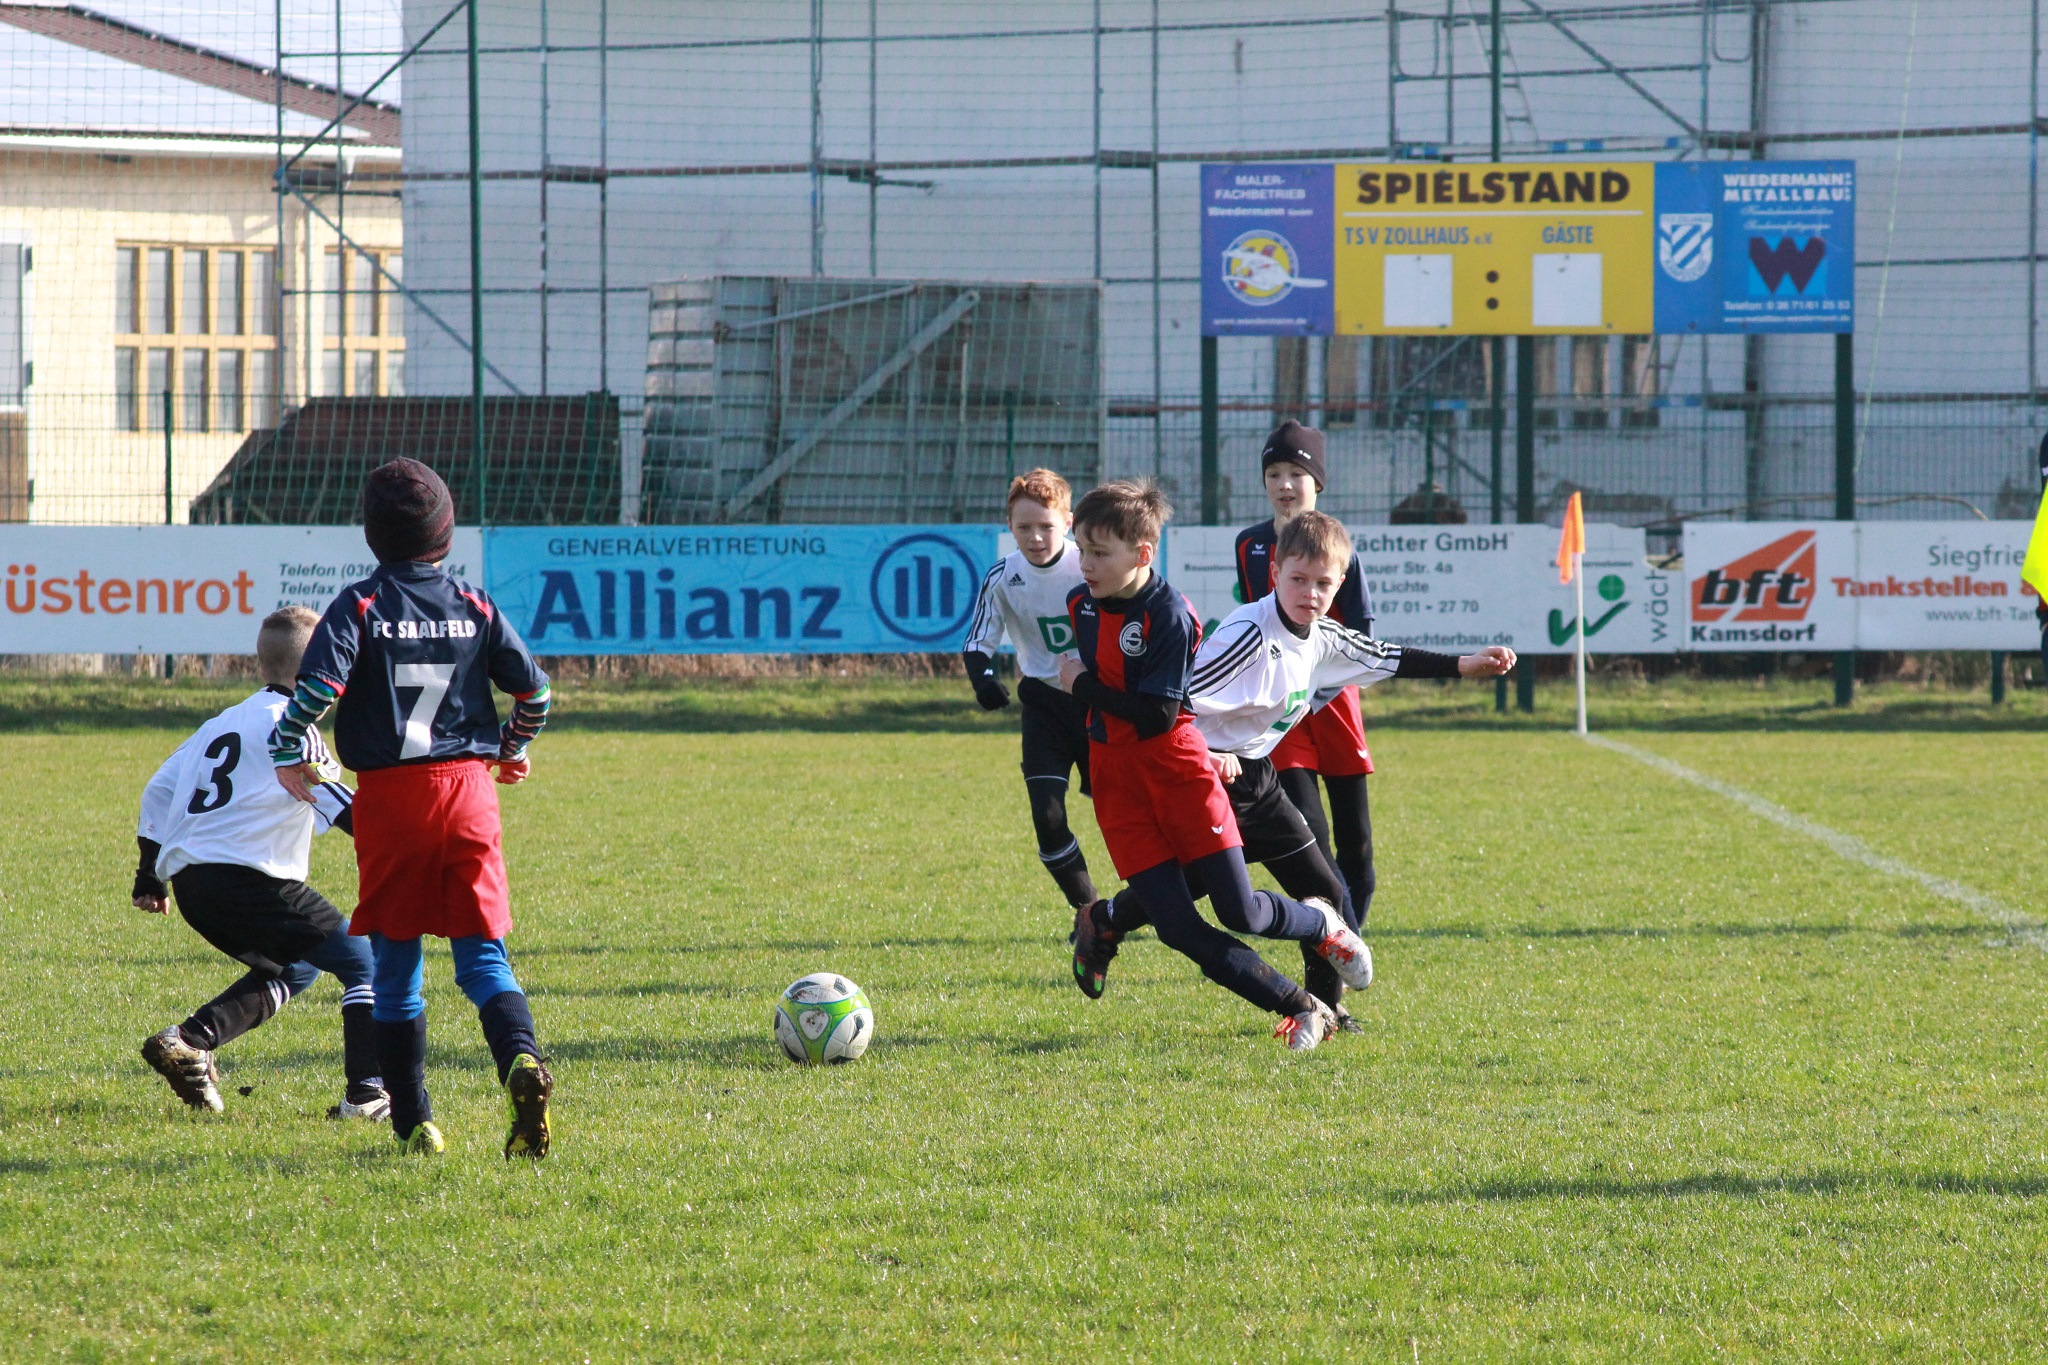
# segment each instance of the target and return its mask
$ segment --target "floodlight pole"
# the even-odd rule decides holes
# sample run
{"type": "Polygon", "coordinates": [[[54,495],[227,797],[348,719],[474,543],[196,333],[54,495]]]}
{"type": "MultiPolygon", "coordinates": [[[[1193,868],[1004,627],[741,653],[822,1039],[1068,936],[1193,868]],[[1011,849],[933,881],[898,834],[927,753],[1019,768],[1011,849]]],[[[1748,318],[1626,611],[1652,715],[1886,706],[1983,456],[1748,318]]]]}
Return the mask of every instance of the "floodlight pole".
{"type": "MultiPolygon", "coordinates": [[[[1853,357],[1853,333],[1843,332],[1835,335],[1834,443],[1835,447],[1835,519],[1853,522],[1856,518],[1856,456],[1854,416],[1853,357]]],[[[1856,652],[1852,649],[1835,652],[1833,660],[1835,705],[1842,707],[1850,705],[1854,698],[1856,652]]]]}
{"type": "Polygon", "coordinates": [[[471,434],[472,446],[472,478],[475,488],[476,522],[481,529],[486,520],[486,468],[483,402],[484,374],[481,276],[482,268],[479,77],[478,70],[478,0],[467,0],[467,68],[470,285],[470,346],[472,378],[471,434]]]}

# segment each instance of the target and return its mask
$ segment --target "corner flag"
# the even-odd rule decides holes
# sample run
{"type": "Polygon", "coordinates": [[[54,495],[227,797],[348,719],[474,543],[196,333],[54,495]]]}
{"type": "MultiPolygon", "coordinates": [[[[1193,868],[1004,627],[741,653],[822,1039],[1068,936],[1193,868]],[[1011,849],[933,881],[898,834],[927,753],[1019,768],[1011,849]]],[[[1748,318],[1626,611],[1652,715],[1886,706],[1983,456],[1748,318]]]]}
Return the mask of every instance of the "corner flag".
{"type": "Polygon", "coordinates": [[[2038,509],[2024,560],[2021,574],[2023,581],[2032,586],[2042,598],[2048,599],[2048,489],[2044,489],[2043,497],[2038,509]]]}
{"type": "Polygon", "coordinates": [[[1585,536],[1581,493],[1575,491],[1572,495],[1565,515],[1556,562],[1561,584],[1573,584],[1576,579],[1575,609],[1577,721],[1576,732],[1582,736],[1587,734],[1585,613],[1582,562],[1585,550],[1585,536]]]}
{"type": "MultiPolygon", "coordinates": [[[[1575,557],[1585,553],[1585,538],[1581,494],[1576,491],[1572,494],[1564,519],[1560,543],[1556,559],[1561,584],[1572,583],[1576,570],[1575,557]]],[[[2041,540],[2042,534],[2037,524],[2036,537],[2041,540]]],[[[2044,564],[2048,564],[2048,551],[2044,551],[2044,564]]]]}

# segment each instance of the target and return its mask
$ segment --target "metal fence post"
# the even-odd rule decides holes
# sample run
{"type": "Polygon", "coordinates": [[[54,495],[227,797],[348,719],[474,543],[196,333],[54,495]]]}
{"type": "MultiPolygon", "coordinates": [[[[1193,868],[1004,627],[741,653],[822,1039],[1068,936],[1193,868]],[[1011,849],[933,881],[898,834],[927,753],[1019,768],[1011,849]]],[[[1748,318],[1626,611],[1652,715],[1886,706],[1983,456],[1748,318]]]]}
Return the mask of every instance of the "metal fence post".
{"type": "Polygon", "coordinates": [[[1217,526],[1220,521],[1219,380],[1218,338],[1204,335],[1200,340],[1200,448],[1202,503],[1202,525],[1217,526]]]}
{"type": "MultiPolygon", "coordinates": [[[[164,525],[175,525],[174,507],[173,397],[170,366],[166,364],[162,409],[164,440],[164,525]]],[[[175,673],[175,655],[168,653],[163,656],[163,675],[167,680],[173,678],[175,673]]]]}
{"type": "MultiPolygon", "coordinates": [[[[1856,520],[1856,478],[1853,371],[1853,333],[1838,333],[1835,338],[1834,442],[1835,448],[1835,519],[1845,521],[1856,520]]],[[[1845,707],[1854,700],[1856,653],[1852,650],[1836,652],[1833,662],[1835,705],[1845,707]]]]}
{"type": "MultiPolygon", "coordinates": [[[[1536,522],[1535,493],[1535,443],[1536,339],[1529,335],[1516,338],[1516,521],[1524,524],[1536,522]]],[[[1525,713],[1533,712],[1535,689],[1533,665],[1531,661],[1519,664],[1516,670],[1517,707],[1525,713]]]]}
{"type": "Polygon", "coordinates": [[[2000,705],[2005,701],[2007,682],[2006,678],[2007,654],[2003,651],[1991,651],[1990,656],[1991,675],[1990,684],[1990,700],[1992,705],[2000,705]]]}
{"type": "Polygon", "coordinates": [[[476,520],[480,529],[486,522],[486,456],[485,452],[483,334],[481,279],[482,265],[479,91],[478,76],[478,0],[468,0],[467,19],[468,180],[470,219],[470,339],[472,382],[471,436],[472,442],[472,478],[475,485],[476,520]]]}

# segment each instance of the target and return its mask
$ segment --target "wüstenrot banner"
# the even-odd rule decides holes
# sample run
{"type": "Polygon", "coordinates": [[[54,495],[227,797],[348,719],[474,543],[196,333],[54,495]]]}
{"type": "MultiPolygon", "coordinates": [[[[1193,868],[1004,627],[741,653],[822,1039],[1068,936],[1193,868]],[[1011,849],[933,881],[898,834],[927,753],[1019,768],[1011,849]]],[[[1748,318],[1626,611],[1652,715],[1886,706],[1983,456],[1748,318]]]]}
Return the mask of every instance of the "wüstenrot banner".
{"type": "Polygon", "coordinates": [[[1680,651],[1900,650],[1905,649],[2025,650],[2040,646],[2034,610],[2040,599],[2019,578],[2031,524],[2024,522],[1688,523],[1684,537],[1684,628],[1680,651]]]}
{"type": "MultiPolygon", "coordinates": [[[[0,525],[0,564],[6,575],[0,611],[0,653],[253,653],[258,625],[268,612],[296,603],[322,611],[339,588],[376,567],[359,527],[127,526],[0,525]]],[[[449,562],[450,569],[472,580],[482,573],[481,537],[474,529],[458,529],[449,562]]]]}

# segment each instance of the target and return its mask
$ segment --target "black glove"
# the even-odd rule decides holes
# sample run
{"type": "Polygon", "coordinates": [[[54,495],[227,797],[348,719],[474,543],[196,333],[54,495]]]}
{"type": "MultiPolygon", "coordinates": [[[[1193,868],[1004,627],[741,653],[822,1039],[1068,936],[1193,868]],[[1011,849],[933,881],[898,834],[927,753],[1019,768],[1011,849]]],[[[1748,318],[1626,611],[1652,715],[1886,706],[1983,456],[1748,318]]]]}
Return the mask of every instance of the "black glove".
{"type": "Polygon", "coordinates": [[[1010,699],[1008,691],[996,677],[992,657],[978,651],[964,651],[963,658],[977,701],[987,711],[1001,710],[1009,705],[1010,699]]]}
{"type": "Polygon", "coordinates": [[[161,847],[158,842],[138,836],[139,859],[130,898],[166,898],[169,894],[169,888],[155,873],[156,860],[161,847]]]}

